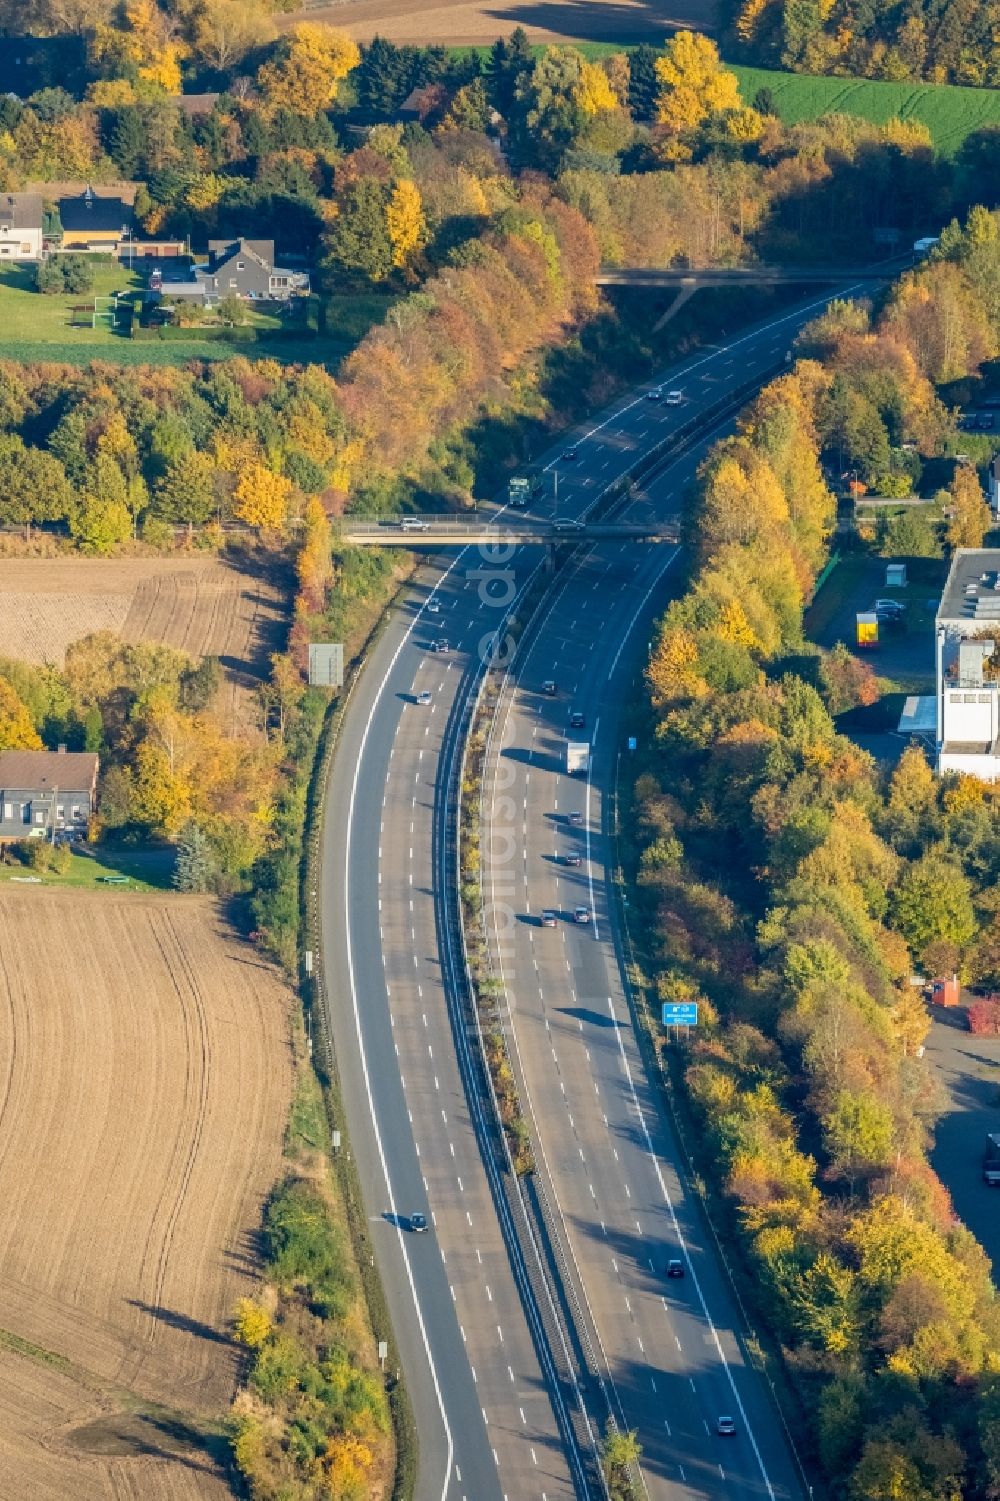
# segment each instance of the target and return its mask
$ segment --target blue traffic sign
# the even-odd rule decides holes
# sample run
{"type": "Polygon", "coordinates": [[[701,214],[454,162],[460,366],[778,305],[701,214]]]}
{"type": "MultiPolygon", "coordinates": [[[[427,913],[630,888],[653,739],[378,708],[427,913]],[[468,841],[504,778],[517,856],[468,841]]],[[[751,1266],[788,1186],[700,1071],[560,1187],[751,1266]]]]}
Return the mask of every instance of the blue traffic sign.
{"type": "Polygon", "coordinates": [[[665,1003],[662,1007],[662,1025],[667,1026],[675,1026],[679,1025],[690,1026],[696,1025],[698,1020],[698,1002],[681,1002],[679,1003],[665,1003]]]}

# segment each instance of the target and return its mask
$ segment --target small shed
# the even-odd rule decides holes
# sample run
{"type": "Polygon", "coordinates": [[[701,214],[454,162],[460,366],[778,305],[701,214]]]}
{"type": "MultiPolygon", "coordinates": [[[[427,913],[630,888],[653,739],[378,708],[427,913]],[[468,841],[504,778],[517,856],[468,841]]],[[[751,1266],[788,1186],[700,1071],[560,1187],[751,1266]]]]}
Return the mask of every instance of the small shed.
{"type": "Polygon", "coordinates": [[[878,615],[872,611],[857,612],[856,619],[856,643],[859,648],[872,648],[878,646],[878,615]]]}
{"type": "Polygon", "coordinates": [[[933,980],[931,986],[931,999],[933,1004],[948,1008],[958,1006],[960,999],[960,987],[957,974],[950,977],[941,977],[933,980]]]}
{"type": "Polygon", "coordinates": [[[886,565],[886,578],[885,582],[886,588],[905,588],[907,581],[907,571],[905,563],[892,562],[886,565]]]}

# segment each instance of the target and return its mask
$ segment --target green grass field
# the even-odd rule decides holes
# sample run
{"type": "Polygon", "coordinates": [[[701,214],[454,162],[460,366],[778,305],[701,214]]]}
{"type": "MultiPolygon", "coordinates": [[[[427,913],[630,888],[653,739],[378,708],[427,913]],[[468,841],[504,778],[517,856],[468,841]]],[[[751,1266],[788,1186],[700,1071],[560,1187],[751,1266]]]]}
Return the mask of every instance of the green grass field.
{"type": "Polygon", "coordinates": [[[175,857],[172,849],[132,849],[97,846],[87,853],[73,852],[69,871],[62,875],[51,872],[35,872],[21,864],[0,866],[0,881],[35,885],[117,890],[148,891],[170,889],[175,857]]]}
{"type": "Polygon", "coordinates": [[[762,87],[771,90],[780,119],[791,124],[815,119],[827,113],[841,112],[882,125],[894,118],[921,122],[929,129],[936,150],[943,156],[953,156],[968,135],[983,127],[1000,126],[1000,90],[969,88],[946,85],[892,83],[801,75],[733,65],[732,71],[739,77],[742,97],[750,103],[762,87]]]}

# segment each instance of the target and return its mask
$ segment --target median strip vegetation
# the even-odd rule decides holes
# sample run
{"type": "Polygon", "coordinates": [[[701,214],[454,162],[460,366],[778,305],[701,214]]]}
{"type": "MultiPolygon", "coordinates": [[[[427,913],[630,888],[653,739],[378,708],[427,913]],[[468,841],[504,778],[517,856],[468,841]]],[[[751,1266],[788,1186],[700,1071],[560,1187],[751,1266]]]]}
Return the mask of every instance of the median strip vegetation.
{"type": "MultiPolygon", "coordinates": [[[[948,1501],[960,1495],[985,1501],[1000,1487],[1000,1319],[985,1253],[958,1220],[926,1157],[936,1098],[921,1052],[930,1020],[910,980],[915,962],[934,974],[964,968],[995,984],[998,797],[971,777],[936,781],[920,750],[908,749],[891,775],[837,729],[830,711],[870,691],[869,675],[846,673],[842,654],[821,655],[803,636],[803,607],[826,560],[835,507],[823,465],[864,448],[870,476],[913,475],[940,463],[953,428],[934,385],[974,373],[997,342],[1000,324],[971,299],[958,301],[979,341],[947,352],[926,333],[997,255],[1000,220],[977,213],[939,262],[896,286],[877,320],[855,306],[836,306],[803,335],[801,347],[813,354],[763,390],[704,463],[688,520],[691,580],[659,625],[648,665],[647,749],[622,819],[633,931],[644,935],[638,970],[649,1014],[676,999],[700,1002],[699,1028],[685,1040],[662,1041],[664,1063],[695,1124],[696,1168],[713,1180],[737,1265],[738,1289],[779,1346],[800,1408],[795,1441],[830,1495],[857,1501],[948,1501]]],[[[984,520],[960,468],[952,493],[951,540],[984,520]]]]}

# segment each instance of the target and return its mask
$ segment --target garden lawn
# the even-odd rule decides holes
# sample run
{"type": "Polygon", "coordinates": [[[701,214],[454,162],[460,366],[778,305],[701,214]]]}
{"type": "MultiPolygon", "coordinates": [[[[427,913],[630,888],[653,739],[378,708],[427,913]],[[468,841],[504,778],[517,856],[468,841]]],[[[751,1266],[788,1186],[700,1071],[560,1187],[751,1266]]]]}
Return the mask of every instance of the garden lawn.
{"type": "Polygon", "coordinates": [[[100,349],[102,358],[109,348],[127,342],[104,322],[95,327],[75,328],[71,326],[74,306],[93,308],[95,296],[107,297],[116,292],[132,295],[142,286],[142,278],[121,265],[99,261],[94,264],[94,288],[86,293],[47,295],[34,291],[34,267],[30,265],[7,265],[0,267],[0,354],[6,357],[22,358],[15,350],[24,343],[37,347],[50,346],[47,352],[34,356],[43,359],[69,359],[74,351],[100,349]]]}
{"type": "Polygon", "coordinates": [[[175,860],[173,848],[133,849],[97,846],[87,853],[73,852],[69,871],[61,875],[51,872],[37,872],[25,865],[0,865],[0,882],[10,882],[95,889],[146,891],[170,889],[175,860]]]}

